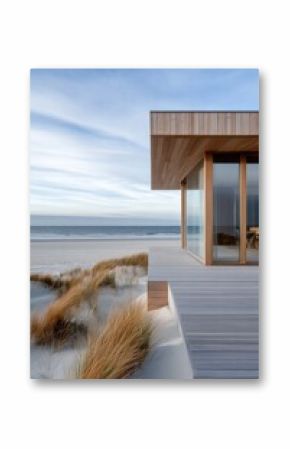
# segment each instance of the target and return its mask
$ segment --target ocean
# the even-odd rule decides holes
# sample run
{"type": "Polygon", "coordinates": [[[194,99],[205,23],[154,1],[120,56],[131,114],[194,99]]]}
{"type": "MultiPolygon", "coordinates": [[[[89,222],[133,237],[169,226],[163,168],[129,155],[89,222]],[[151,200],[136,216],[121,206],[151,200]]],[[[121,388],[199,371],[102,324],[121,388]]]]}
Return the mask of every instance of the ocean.
{"type": "Polygon", "coordinates": [[[30,231],[30,237],[32,241],[55,240],[120,240],[151,239],[173,239],[171,240],[179,239],[180,235],[180,226],[31,226],[30,231]]]}

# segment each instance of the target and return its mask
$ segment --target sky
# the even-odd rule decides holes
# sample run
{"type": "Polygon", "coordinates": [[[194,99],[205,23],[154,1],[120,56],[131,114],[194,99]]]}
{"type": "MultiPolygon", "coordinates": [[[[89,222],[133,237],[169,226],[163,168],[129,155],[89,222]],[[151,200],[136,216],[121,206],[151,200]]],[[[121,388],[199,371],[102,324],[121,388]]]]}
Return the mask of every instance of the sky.
{"type": "Polygon", "coordinates": [[[74,221],[79,224],[126,225],[179,225],[180,193],[175,191],[150,191],[150,161],[149,110],[259,110],[259,75],[257,69],[44,69],[32,69],[31,73],[30,96],[30,195],[32,224],[70,224],[74,221]]]}

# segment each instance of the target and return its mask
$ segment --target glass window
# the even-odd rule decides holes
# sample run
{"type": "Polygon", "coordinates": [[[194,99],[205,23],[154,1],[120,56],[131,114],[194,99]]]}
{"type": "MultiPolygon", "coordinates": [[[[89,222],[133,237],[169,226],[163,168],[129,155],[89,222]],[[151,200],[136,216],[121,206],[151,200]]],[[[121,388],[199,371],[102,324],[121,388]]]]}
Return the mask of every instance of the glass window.
{"type": "Polygon", "coordinates": [[[218,159],[214,159],[213,172],[213,213],[214,217],[213,230],[214,233],[213,238],[213,260],[216,262],[239,262],[240,226],[240,212],[239,189],[239,160],[227,159],[224,155],[218,159]]]}
{"type": "Polygon", "coordinates": [[[247,262],[258,262],[259,258],[259,169],[258,162],[247,158],[247,226],[247,262]]]}
{"type": "Polygon", "coordinates": [[[204,182],[203,163],[200,163],[187,177],[187,249],[200,258],[204,259],[204,182]]]}

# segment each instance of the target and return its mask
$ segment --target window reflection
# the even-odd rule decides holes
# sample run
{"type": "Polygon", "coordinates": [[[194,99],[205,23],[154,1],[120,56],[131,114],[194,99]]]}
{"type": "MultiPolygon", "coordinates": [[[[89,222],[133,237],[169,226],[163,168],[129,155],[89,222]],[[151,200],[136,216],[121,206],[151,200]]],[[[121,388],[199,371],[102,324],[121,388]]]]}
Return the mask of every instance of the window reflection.
{"type": "Polygon", "coordinates": [[[259,167],[257,161],[252,161],[249,157],[247,160],[247,262],[258,262],[259,258],[259,167]]]}
{"type": "Polygon", "coordinates": [[[203,259],[204,257],[204,192],[203,169],[203,163],[201,163],[188,175],[187,180],[187,248],[194,254],[203,259]]]}
{"type": "Polygon", "coordinates": [[[240,227],[240,215],[239,192],[239,162],[227,161],[220,162],[219,160],[214,160],[213,175],[214,225],[214,239],[213,258],[215,262],[226,261],[239,262],[240,227]]]}

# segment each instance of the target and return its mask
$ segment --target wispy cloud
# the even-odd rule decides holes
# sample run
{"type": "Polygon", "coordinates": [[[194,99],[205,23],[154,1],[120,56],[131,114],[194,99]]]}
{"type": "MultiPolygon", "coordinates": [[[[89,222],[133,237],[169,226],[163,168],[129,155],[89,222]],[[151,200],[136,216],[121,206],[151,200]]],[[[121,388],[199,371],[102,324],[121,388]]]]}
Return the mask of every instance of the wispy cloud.
{"type": "Polygon", "coordinates": [[[158,220],[169,219],[178,223],[179,196],[177,192],[150,192],[149,110],[157,109],[258,109],[258,72],[254,70],[114,70],[39,70],[31,71],[31,212],[35,214],[56,215],[78,215],[116,217],[127,217],[129,223],[135,217],[158,220]]]}
{"type": "Polygon", "coordinates": [[[97,143],[104,143],[116,145],[126,145],[129,147],[140,147],[144,149],[145,147],[127,138],[111,132],[111,133],[103,130],[82,125],[82,124],[54,116],[32,111],[30,117],[31,125],[32,129],[38,129],[45,130],[49,132],[61,133],[82,141],[89,141],[97,143]]]}

